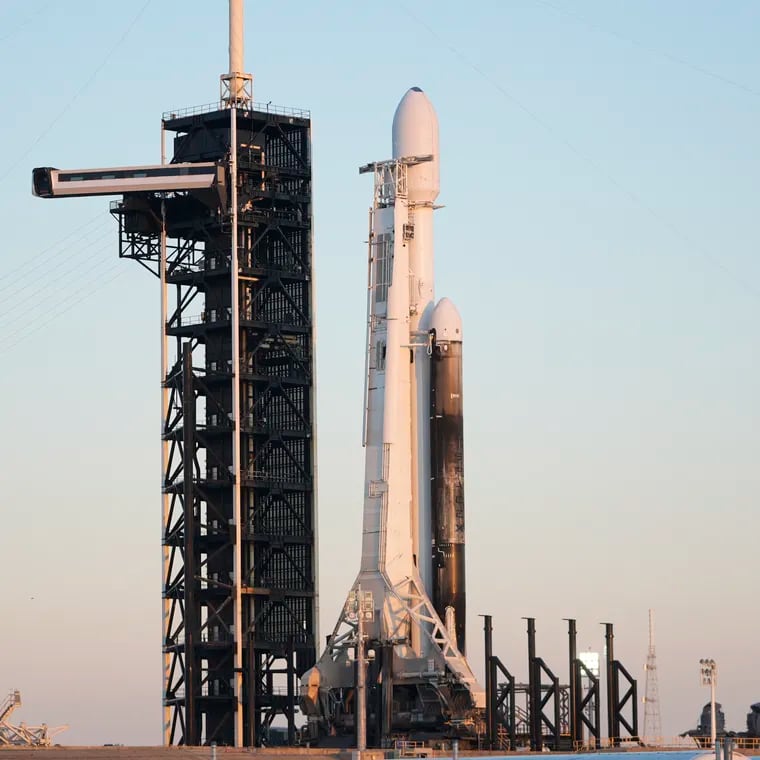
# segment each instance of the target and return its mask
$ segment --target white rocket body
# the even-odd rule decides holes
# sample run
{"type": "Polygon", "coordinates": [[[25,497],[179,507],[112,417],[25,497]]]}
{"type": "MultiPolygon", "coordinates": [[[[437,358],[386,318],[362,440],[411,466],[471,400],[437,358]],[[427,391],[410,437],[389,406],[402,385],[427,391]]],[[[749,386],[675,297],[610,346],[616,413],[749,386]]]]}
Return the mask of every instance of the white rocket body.
{"type": "MultiPolygon", "coordinates": [[[[375,195],[370,217],[367,347],[364,432],[365,478],[361,567],[352,591],[361,590],[365,603],[361,613],[365,639],[393,647],[392,684],[453,683],[471,693],[473,706],[484,707],[485,696],[457,645],[450,619],[448,628],[431,603],[432,565],[430,408],[431,330],[435,310],[433,224],[434,203],[439,194],[438,121],[431,103],[419,88],[411,88],[402,99],[393,118],[393,160],[370,165],[366,170],[375,172],[375,195]]],[[[312,715],[325,712],[326,692],[354,684],[345,643],[354,641],[355,631],[340,635],[340,629],[357,621],[351,597],[319,662],[302,680],[302,707],[312,715]]],[[[456,327],[461,341],[461,324],[456,327]]]]}
{"type": "Polygon", "coordinates": [[[437,116],[428,98],[417,88],[412,88],[404,96],[395,113],[393,123],[393,158],[398,159],[408,156],[433,156],[431,161],[409,166],[407,170],[407,200],[411,207],[408,211],[414,235],[407,243],[409,250],[409,329],[413,354],[411,385],[411,437],[413,537],[418,569],[424,586],[429,590],[432,579],[431,568],[431,539],[430,443],[429,422],[430,370],[428,334],[434,305],[434,271],[433,204],[439,194],[439,140],[437,116]]]}
{"type": "Polygon", "coordinates": [[[372,211],[369,311],[366,448],[362,572],[371,572],[382,565],[392,585],[399,582],[417,569],[424,587],[429,589],[431,578],[430,452],[429,423],[430,370],[428,334],[434,301],[433,204],[439,193],[438,148],[438,122],[431,104],[423,92],[416,88],[408,91],[397,108],[393,122],[393,159],[432,156],[432,160],[406,166],[406,196],[396,192],[393,205],[372,211]],[[388,496],[375,496],[382,489],[388,496]]]}

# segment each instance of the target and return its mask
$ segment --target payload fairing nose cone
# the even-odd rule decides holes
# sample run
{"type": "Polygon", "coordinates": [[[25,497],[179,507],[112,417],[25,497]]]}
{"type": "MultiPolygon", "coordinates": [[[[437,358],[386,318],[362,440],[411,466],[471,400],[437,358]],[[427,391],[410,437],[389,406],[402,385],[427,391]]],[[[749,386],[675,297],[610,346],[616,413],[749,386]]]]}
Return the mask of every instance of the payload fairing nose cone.
{"type": "Polygon", "coordinates": [[[407,157],[432,155],[434,160],[409,167],[408,186],[408,197],[411,202],[433,202],[439,195],[439,133],[437,116],[432,104],[423,91],[416,86],[407,91],[396,109],[393,120],[392,137],[393,159],[399,159],[407,157]]]}
{"type": "Polygon", "coordinates": [[[463,340],[462,327],[462,321],[458,310],[454,303],[447,297],[442,297],[434,309],[431,321],[430,329],[435,331],[437,341],[457,341],[461,342],[463,340]]]}

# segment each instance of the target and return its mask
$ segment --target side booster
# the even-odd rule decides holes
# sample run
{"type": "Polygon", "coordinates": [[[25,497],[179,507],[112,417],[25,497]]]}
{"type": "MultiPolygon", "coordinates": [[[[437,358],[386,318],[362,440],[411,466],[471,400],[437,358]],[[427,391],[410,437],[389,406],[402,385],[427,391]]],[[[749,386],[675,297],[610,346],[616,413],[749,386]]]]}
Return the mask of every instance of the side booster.
{"type": "Polygon", "coordinates": [[[433,580],[432,596],[436,611],[445,621],[450,633],[455,635],[459,651],[465,653],[466,596],[465,591],[465,535],[462,368],[462,333],[461,318],[454,304],[448,298],[442,298],[432,313],[430,336],[431,360],[430,387],[431,511],[432,518],[433,580]]]}
{"type": "Polygon", "coordinates": [[[435,302],[433,217],[439,192],[438,120],[432,105],[420,88],[411,88],[401,100],[393,118],[393,158],[361,167],[375,178],[369,237],[366,360],[363,426],[365,469],[361,565],[345,606],[317,664],[301,678],[301,703],[313,737],[349,737],[359,722],[358,704],[366,704],[366,725],[370,727],[371,742],[380,747],[395,731],[418,738],[472,732],[486,698],[465,657],[464,495],[462,415],[462,329],[459,314],[448,298],[435,302]],[[368,662],[365,684],[357,679],[366,669],[354,664],[368,662]]]}

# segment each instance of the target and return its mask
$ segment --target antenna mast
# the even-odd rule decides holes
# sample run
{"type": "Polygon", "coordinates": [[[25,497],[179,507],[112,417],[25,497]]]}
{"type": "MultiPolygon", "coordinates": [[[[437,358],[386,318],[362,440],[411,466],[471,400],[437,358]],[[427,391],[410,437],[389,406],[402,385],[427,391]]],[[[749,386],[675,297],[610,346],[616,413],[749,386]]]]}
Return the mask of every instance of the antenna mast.
{"type": "Polygon", "coordinates": [[[654,633],[654,611],[649,609],[649,645],[647,659],[645,666],[646,678],[646,694],[644,698],[645,713],[644,718],[643,734],[649,744],[660,744],[662,740],[662,732],[657,672],[654,633]]]}
{"type": "Polygon", "coordinates": [[[220,78],[222,105],[229,107],[250,107],[253,100],[253,76],[248,73],[243,73],[244,67],[244,0],[229,0],[229,73],[223,74],[220,78]]]}

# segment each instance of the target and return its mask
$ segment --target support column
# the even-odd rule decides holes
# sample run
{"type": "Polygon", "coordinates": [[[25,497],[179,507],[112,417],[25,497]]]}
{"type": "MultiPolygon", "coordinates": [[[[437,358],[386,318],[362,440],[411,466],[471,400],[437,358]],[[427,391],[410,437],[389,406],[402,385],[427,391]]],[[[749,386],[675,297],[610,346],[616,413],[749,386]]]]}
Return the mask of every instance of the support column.
{"type": "Polygon", "coordinates": [[[382,647],[382,723],[381,746],[386,746],[391,736],[392,724],[393,702],[393,646],[385,644],[382,647]]]}
{"type": "Polygon", "coordinates": [[[607,717],[608,737],[613,744],[616,744],[619,737],[619,723],[617,719],[617,690],[616,685],[617,681],[615,672],[614,661],[614,639],[613,624],[609,623],[605,623],[605,636],[607,703],[607,717]]]}
{"type": "Polygon", "coordinates": [[[200,689],[200,680],[196,658],[196,648],[200,642],[200,616],[197,596],[195,592],[198,572],[195,541],[196,536],[195,497],[194,476],[196,409],[191,344],[187,342],[182,345],[182,359],[183,455],[182,459],[183,473],[184,569],[184,602],[185,606],[184,627],[185,731],[185,743],[193,747],[201,744],[201,729],[196,702],[200,689]]]}
{"type": "Polygon", "coordinates": [[[248,722],[247,743],[249,747],[255,747],[257,739],[257,725],[256,702],[257,681],[256,656],[254,641],[254,634],[252,631],[248,637],[247,666],[246,670],[247,684],[247,718],[248,722]]]}
{"type": "Polygon", "coordinates": [[[234,553],[233,565],[234,579],[234,671],[236,707],[235,712],[235,747],[244,746],[243,733],[243,658],[242,567],[241,463],[240,360],[239,264],[238,259],[239,231],[238,227],[237,158],[238,147],[237,130],[237,108],[233,106],[230,110],[230,146],[231,278],[231,340],[232,344],[231,369],[232,374],[233,476],[233,507],[234,553]]]}
{"type": "Polygon", "coordinates": [[[481,615],[484,619],[485,670],[486,708],[486,721],[488,749],[493,750],[495,746],[495,736],[494,685],[492,677],[492,661],[493,657],[492,644],[492,615],[481,615]]]}
{"type": "Polygon", "coordinates": [[[573,750],[577,749],[576,743],[581,740],[581,725],[579,704],[580,704],[578,683],[577,652],[577,632],[575,619],[567,619],[568,625],[569,649],[569,707],[568,711],[569,725],[569,731],[573,745],[573,750]]]}
{"type": "Polygon", "coordinates": [[[356,738],[357,748],[360,752],[366,749],[366,720],[367,716],[366,685],[364,627],[361,585],[357,589],[357,614],[356,649],[356,706],[356,738]]]}
{"type": "MultiPolygon", "coordinates": [[[[174,712],[168,698],[171,685],[171,673],[173,657],[167,646],[171,632],[172,603],[167,594],[168,581],[171,565],[171,551],[167,543],[167,538],[170,527],[171,515],[171,498],[167,490],[167,474],[170,458],[170,445],[164,432],[169,415],[169,389],[167,384],[168,364],[168,337],[166,331],[168,314],[167,253],[166,218],[166,201],[161,199],[161,226],[160,230],[158,270],[160,282],[161,377],[161,470],[162,498],[162,600],[163,607],[162,638],[163,670],[162,686],[163,706],[163,744],[168,747],[173,741],[172,717],[174,712]]],[[[165,164],[165,134],[164,125],[162,120],[161,133],[161,163],[165,164]]],[[[119,225],[121,230],[123,225],[120,218],[119,225]]]]}
{"type": "Polygon", "coordinates": [[[529,687],[528,694],[529,710],[530,744],[532,752],[542,750],[540,708],[541,697],[540,674],[536,659],[536,639],[535,618],[524,618],[527,622],[528,644],[529,687]]]}
{"type": "Polygon", "coordinates": [[[291,747],[295,746],[295,683],[296,673],[294,663],[294,651],[293,638],[291,635],[288,640],[287,651],[287,690],[288,706],[287,710],[288,734],[288,745],[291,747]]]}

